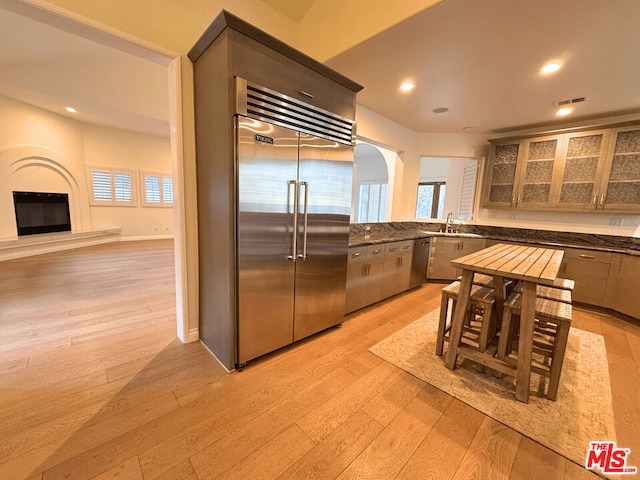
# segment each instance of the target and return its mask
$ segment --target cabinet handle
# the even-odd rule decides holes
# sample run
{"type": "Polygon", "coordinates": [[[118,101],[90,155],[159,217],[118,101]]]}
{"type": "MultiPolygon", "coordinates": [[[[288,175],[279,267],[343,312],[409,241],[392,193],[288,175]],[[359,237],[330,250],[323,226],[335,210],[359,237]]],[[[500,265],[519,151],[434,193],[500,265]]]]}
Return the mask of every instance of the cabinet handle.
{"type": "Polygon", "coordinates": [[[299,93],[309,98],[314,98],[314,95],[308,92],[301,90],[300,89],[299,93]]]}
{"type": "Polygon", "coordinates": [[[300,187],[304,187],[303,220],[303,230],[304,228],[302,254],[298,254],[298,258],[305,260],[307,259],[307,243],[308,221],[308,188],[309,190],[308,182],[304,181],[299,183],[299,190],[300,192],[300,187]]]}
{"type": "Polygon", "coordinates": [[[361,254],[361,252],[356,252],[358,253],[354,253],[353,252],[352,257],[359,257],[361,254]]]}
{"type": "Polygon", "coordinates": [[[518,194],[516,198],[516,206],[518,206],[518,203],[519,205],[521,199],[521,195],[518,194]]]}
{"type": "Polygon", "coordinates": [[[376,249],[372,252],[375,254],[379,253],[381,251],[380,249],[376,249]]]}
{"type": "Polygon", "coordinates": [[[593,196],[592,203],[597,209],[597,194],[594,194],[593,196]]]}
{"type": "Polygon", "coordinates": [[[591,255],[584,254],[580,254],[579,256],[580,258],[589,259],[595,259],[595,256],[591,255]]]}
{"type": "MultiPolygon", "coordinates": [[[[299,199],[298,182],[295,180],[289,180],[287,183],[287,190],[288,202],[290,195],[290,187],[293,186],[293,196],[294,200],[293,209],[293,221],[292,244],[292,250],[291,255],[288,256],[288,259],[293,261],[295,264],[297,256],[297,249],[298,227],[298,215],[299,199]]],[[[289,209],[289,205],[287,208],[287,214],[289,209]]]]}
{"type": "Polygon", "coordinates": [[[606,194],[601,194],[600,199],[600,206],[603,206],[604,205],[605,195],[606,194]]]}
{"type": "Polygon", "coordinates": [[[516,196],[514,195],[512,195],[512,199],[511,204],[513,207],[515,204],[516,196]]]}

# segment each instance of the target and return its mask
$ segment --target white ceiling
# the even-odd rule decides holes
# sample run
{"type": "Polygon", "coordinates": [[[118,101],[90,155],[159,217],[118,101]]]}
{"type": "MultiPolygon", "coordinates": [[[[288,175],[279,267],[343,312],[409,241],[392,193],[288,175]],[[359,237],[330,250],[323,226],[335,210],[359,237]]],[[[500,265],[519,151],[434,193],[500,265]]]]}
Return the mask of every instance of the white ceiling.
{"type": "MultiPolygon", "coordinates": [[[[640,13],[640,0],[446,0],[441,3],[333,58],[326,64],[366,87],[358,95],[358,103],[415,131],[430,132],[460,132],[467,126],[471,133],[490,133],[624,114],[640,114],[640,63],[637,59],[640,41],[636,26],[640,13]],[[587,102],[576,105],[574,115],[561,120],[555,118],[553,101],[584,95],[588,97],[587,102]],[[537,73],[541,65],[551,59],[561,59],[566,66],[553,76],[543,77],[537,73]],[[418,87],[408,95],[399,94],[398,85],[404,79],[413,79],[418,87]],[[431,111],[438,107],[450,108],[445,114],[436,114],[431,111]]],[[[73,117],[83,121],[167,136],[169,131],[167,68],[160,62],[147,60],[0,8],[0,95],[5,95],[64,115],[63,106],[72,105],[80,112],[73,117]]],[[[290,18],[300,21],[315,0],[263,0],[290,18]]],[[[0,6],[18,2],[4,0],[0,6]]]]}
{"type": "Polygon", "coordinates": [[[315,2],[315,0],[261,0],[265,3],[278,11],[297,23],[301,21],[311,7],[315,2]]]}
{"type": "Polygon", "coordinates": [[[0,8],[0,94],[80,121],[157,135],[169,136],[169,117],[168,74],[166,66],[102,44],[46,24],[15,12],[0,8]],[[79,113],[71,114],[63,109],[67,106],[73,106],[79,113]]]}
{"type": "Polygon", "coordinates": [[[327,64],[365,87],[358,97],[358,103],[415,131],[428,132],[460,132],[467,126],[472,133],[490,133],[621,114],[640,113],[640,36],[638,32],[640,0],[446,0],[445,1],[333,58],[327,64]],[[587,95],[588,101],[576,105],[572,115],[559,121],[553,101],[587,95]],[[555,74],[545,77],[537,73],[544,62],[555,59],[564,61],[565,67],[555,74]],[[397,87],[405,79],[412,79],[418,86],[409,94],[401,94],[397,87]],[[436,115],[432,109],[447,106],[448,112],[436,115]]]}

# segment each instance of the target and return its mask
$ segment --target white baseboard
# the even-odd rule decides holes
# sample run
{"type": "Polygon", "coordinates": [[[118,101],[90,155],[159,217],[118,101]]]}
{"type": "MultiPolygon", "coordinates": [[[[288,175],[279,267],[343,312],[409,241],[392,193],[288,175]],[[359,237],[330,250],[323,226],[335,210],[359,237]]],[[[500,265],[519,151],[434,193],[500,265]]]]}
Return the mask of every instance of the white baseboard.
{"type": "Polygon", "coordinates": [[[193,328],[188,331],[188,334],[184,341],[184,343],[190,343],[195,342],[199,340],[199,329],[197,328],[193,328]]]}
{"type": "Polygon", "coordinates": [[[0,261],[8,260],[49,253],[88,246],[114,242],[120,240],[121,229],[115,228],[113,229],[108,229],[80,232],[62,232],[49,234],[31,235],[22,237],[0,240],[0,261]]]}
{"type": "Polygon", "coordinates": [[[173,239],[174,234],[162,235],[134,236],[121,237],[121,228],[113,228],[93,231],[79,232],[63,232],[51,234],[32,235],[21,237],[0,240],[0,262],[20,258],[43,254],[119,241],[129,241],[173,239]]]}
{"type": "Polygon", "coordinates": [[[151,240],[174,239],[174,234],[167,234],[165,235],[158,235],[136,236],[128,236],[120,237],[119,241],[136,241],[151,240]]]}

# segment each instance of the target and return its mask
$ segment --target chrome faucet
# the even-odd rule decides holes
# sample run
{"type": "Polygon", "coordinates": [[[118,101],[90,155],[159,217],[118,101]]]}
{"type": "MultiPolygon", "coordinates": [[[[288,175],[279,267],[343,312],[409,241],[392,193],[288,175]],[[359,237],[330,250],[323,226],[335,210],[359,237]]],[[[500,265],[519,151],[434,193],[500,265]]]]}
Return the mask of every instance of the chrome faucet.
{"type": "Polygon", "coordinates": [[[453,233],[454,229],[453,224],[454,226],[453,212],[449,212],[447,215],[446,226],[445,233],[453,233]]]}

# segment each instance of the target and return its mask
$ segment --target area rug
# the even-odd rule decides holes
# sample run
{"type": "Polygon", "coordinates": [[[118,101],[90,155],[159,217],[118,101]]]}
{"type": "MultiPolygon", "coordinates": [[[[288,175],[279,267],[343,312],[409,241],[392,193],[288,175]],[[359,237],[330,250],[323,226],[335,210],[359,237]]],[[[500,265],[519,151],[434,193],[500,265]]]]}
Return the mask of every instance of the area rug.
{"type": "Polygon", "coordinates": [[[584,465],[590,441],[616,441],[610,382],[604,340],[602,336],[573,328],[570,332],[557,400],[550,401],[540,393],[545,384],[540,375],[532,374],[530,399],[528,404],[516,401],[514,395],[515,390],[513,377],[497,378],[489,372],[477,372],[475,364],[465,359],[459,360],[456,370],[446,369],[442,358],[435,355],[435,343],[438,320],[438,309],[412,323],[370,348],[372,353],[432,385],[522,434],[540,443],[580,465],[584,465]]]}

